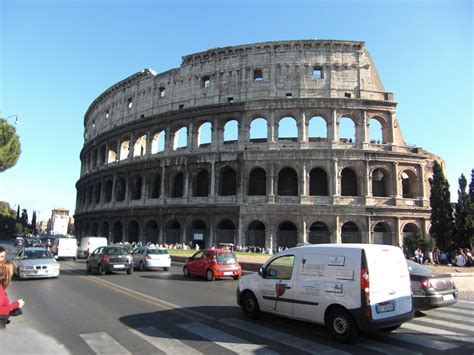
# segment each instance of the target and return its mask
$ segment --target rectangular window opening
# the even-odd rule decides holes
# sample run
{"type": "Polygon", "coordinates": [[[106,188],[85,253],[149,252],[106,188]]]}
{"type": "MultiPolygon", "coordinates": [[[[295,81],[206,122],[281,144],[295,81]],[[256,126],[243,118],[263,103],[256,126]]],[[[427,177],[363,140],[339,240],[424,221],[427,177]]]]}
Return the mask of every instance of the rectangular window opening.
{"type": "Polygon", "coordinates": [[[351,93],[345,92],[344,96],[346,97],[344,98],[351,98],[352,94],[351,96],[351,93]]]}
{"type": "Polygon", "coordinates": [[[313,70],[313,78],[318,79],[322,79],[323,77],[323,72],[321,67],[314,67],[313,70]]]}
{"type": "Polygon", "coordinates": [[[127,102],[128,104],[128,109],[131,109],[133,105],[133,101],[132,98],[128,98],[127,102]]]}
{"type": "Polygon", "coordinates": [[[254,70],[254,81],[262,81],[263,79],[263,74],[262,70],[254,70]]]}
{"type": "Polygon", "coordinates": [[[292,93],[286,93],[286,98],[292,98],[293,97],[292,93]]]}
{"type": "Polygon", "coordinates": [[[234,101],[233,97],[227,97],[227,102],[230,102],[228,103],[233,102],[234,102],[234,101]]]}
{"type": "Polygon", "coordinates": [[[184,108],[184,104],[180,104],[179,106],[179,110],[182,110],[184,108]]]}

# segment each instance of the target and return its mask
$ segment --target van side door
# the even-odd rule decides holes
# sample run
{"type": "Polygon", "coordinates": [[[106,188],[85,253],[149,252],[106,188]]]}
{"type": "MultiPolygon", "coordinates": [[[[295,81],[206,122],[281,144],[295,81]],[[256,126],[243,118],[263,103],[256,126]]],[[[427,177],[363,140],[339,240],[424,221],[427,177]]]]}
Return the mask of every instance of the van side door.
{"type": "Polygon", "coordinates": [[[262,310],[266,312],[288,315],[292,316],[294,314],[293,283],[293,274],[295,255],[284,255],[273,260],[267,265],[260,281],[260,288],[263,301],[262,304],[262,310]]]}

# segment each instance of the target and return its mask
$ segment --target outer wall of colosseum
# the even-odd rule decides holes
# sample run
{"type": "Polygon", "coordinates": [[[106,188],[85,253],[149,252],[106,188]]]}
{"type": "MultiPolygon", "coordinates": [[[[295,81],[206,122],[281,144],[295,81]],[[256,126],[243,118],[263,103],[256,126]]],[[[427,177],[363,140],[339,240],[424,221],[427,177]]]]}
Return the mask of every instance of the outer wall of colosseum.
{"type": "Polygon", "coordinates": [[[78,181],[75,219],[77,236],[105,236],[111,241],[138,241],[173,244],[180,243],[210,247],[224,243],[259,246],[273,250],[302,243],[334,243],[357,242],[401,245],[405,233],[426,235],[429,229],[429,183],[434,159],[443,164],[441,159],[422,149],[405,144],[397,119],[394,95],[385,91],[364,42],[305,40],[261,43],[213,49],[183,57],[181,67],[158,74],[148,68],[110,87],[91,104],[85,115],[84,146],[81,152],[81,175],[78,181]]]}

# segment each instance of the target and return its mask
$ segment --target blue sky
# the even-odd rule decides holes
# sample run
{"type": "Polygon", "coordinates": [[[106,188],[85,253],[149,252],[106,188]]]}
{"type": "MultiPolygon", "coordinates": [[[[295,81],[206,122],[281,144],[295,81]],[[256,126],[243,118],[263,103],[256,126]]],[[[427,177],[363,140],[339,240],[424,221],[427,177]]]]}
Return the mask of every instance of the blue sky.
{"type": "Polygon", "coordinates": [[[182,56],[212,48],[266,41],[302,39],[364,40],[374,61],[386,91],[393,92],[398,103],[398,118],[406,142],[423,148],[443,158],[447,165],[447,175],[451,188],[451,200],[457,200],[458,179],[462,172],[470,182],[470,173],[474,165],[473,120],[473,9],[471,1],[454,0],[398,1],[325,1],[311,0],[277,1],[261,0],[227,1],[63,0],[0,0],[0,116],[19,115],[21,123],[16,126],[22,143],[22,154],[16,166],[0,174],[0,199],[28,209],[30,217],[33,209],[38,210],[40,218],[48,218],[53,207],[64,207],[74,211],[76,193],[75,184],[79,177],[80,167],[79,153],[83,144],[83,116],[91,102],[111,85],[145,68],[151,68],[159,72],[180,66],[182,56]]]}

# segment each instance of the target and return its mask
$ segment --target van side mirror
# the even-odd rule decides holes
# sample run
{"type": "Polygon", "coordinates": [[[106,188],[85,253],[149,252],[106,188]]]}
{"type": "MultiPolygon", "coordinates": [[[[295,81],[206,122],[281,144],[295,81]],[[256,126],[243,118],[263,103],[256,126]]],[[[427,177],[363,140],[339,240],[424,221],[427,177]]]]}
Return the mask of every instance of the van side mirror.
{"type": "Polygon", "coordinates": [[[265,270],[263,266],[261,266],[258,271],[258,274],[262,277],[264,278],[265,276],[265,270]]]}

